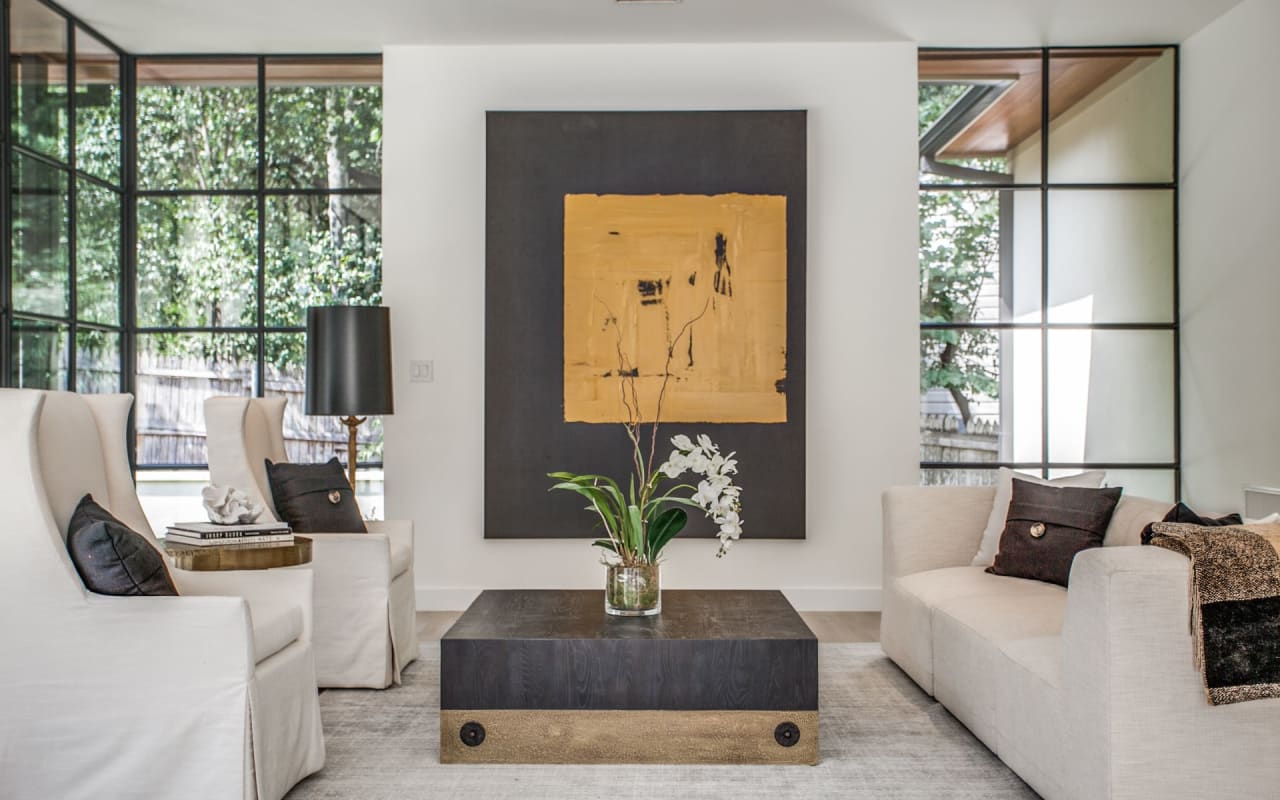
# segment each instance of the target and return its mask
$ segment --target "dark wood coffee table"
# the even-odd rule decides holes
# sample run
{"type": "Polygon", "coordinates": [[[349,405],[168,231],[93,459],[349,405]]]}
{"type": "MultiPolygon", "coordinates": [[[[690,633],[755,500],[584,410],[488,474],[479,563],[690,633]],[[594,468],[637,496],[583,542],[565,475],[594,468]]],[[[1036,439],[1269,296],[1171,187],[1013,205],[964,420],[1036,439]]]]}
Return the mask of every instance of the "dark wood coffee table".
{"type": "Polygon", "coordinates": [[[782,594],[776,591],[663,591],[663,613],[651,618],[624,618],[605,615],[602,591],[536,590],[485,590],[441,640],[441,761],[447,763],[715,763],[816,764],[818,757],[818,640],[782,594]]]}

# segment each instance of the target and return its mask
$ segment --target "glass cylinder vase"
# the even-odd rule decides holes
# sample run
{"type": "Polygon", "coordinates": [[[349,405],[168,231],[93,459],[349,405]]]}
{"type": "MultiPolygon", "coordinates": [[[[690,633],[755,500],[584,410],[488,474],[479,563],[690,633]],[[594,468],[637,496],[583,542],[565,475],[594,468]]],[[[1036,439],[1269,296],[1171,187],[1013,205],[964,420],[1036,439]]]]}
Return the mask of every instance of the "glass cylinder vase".
{"type": "Polygon", "coordinates": [[[649,564],[628,566],[609,564],[607,568],[605,595],[605,609],[608,614],[618,616],[651,616],[659,614],[661,609],[660,573],[658,564],[649,564]]]}

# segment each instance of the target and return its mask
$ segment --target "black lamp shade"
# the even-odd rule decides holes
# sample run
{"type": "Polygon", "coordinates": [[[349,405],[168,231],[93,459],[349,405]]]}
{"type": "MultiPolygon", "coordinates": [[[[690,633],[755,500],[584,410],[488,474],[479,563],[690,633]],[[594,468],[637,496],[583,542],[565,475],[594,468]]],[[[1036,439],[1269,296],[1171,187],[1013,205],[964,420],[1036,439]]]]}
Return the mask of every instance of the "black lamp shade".
{"type": "Polygon", "coordinates": [[[326,306],[308,308],[307,316],[306,392],[305,410],[308,415],[383,415],[393,413],[392,357],[389,309],[381,306],[326,306]]]}

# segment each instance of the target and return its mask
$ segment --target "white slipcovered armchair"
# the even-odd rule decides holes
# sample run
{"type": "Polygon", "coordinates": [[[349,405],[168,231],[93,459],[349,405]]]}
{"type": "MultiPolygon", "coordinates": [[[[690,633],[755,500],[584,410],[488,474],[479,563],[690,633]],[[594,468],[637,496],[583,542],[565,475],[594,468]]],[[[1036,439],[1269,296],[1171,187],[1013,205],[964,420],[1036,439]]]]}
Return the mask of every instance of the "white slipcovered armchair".
{"type": "MultiPolygon", "coordinates": [[[[313,542],[315,631],[314,636],[318,680],[321,687],[383,688],[400,683],[402,669],[418,657],[415,605],[413,526],[411,521],[367,521],[368,533],[308,533],[313,542]]],[[[283,437],[284,398],[211,397],[205,402],[210,482],[243,490],[267,509],[262,519],[278,519],[265,468],[266,458],[275,463],[287,461],[283,437]]]]}
{"type": "Polygon", "coordinates": [[[135,493],[126,453],[126,426],[133,399],[128,395],[83,396],[65,393],[0,388],[0,439],[5,457],[0,484],[0,581],[4,594],[0,614],[0,798],[236,798],[278,800],[300,779],[323,767],[324,750],[311,644],[311,572],[172,573],[181,597],[105,596],[87,592],[65,550],[66,527],[78,502],[86,492],[120,520],[156,544],[135,493]]]}

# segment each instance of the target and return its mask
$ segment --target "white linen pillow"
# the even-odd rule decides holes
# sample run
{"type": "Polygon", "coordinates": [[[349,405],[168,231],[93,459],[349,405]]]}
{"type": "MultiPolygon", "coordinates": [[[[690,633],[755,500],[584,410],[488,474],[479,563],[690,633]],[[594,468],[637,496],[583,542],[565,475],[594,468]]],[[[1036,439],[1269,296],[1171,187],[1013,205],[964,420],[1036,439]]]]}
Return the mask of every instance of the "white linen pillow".
{"type": "Polygon", "coordinates": [[[1090,488],[1100,488],[1105,477],[1105,471],[1097,470],[1050,480],[1045,480],[1015,472],[1009,468],[1001,467],[998,471],[995,495],[991,512],[978,550],[971,562],[972,566],[989,566],[993,564],[1001,536],[1005,526],[1013,488],[1012,482],[1015,477],[1019,479],[1042,485],[1090,488]]]}
{"type": "Polygon", "coordinates": [[[1247,525],[1263,525],[1280,523],[1280,512],[1275,512],[1259,519],[1254,519],[1244,518],[1243,523],[1247,525]]]}

